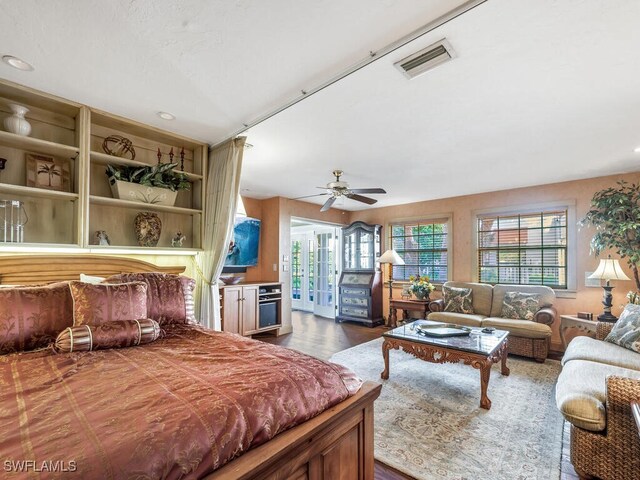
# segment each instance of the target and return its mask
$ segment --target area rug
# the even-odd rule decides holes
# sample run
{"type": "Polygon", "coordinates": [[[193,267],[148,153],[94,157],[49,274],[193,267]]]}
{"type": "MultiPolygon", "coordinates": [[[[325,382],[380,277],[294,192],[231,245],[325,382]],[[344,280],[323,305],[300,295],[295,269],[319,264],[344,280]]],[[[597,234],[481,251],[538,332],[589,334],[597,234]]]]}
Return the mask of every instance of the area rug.
{"type": "Polygon", "coordinates": [[[478,480],[556,480],[560,478],[563,420],[555,405],[554,386],[561,368],[558,361],[547,360],[545,364],[509,357],[510,377],[501,377],[499,364],[493,366],[488,391],[493,406],[489,411],[479,408],[480,386],[479,371],[463,364],[431,364],[398,350],[390,350],[390,379],[385,381],[379,378],[384,366],[381,350],[382,338],[336,353],[330,360],[352,368],[363,380],[372,380],[383,384],[381,396],[375,403],[375,459],[417,479],[478,480]]]}

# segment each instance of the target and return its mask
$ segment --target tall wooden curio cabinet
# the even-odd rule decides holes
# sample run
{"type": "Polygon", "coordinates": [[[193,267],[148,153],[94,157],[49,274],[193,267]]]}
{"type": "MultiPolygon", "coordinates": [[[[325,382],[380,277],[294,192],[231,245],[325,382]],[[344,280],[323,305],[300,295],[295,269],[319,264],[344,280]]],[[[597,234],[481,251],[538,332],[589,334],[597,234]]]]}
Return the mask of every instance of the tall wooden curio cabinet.
{"type": "Polygon", "coordinates": [[[381,254],[381,225],[370,225],[363,222],[356,222],[342,229],[342,255],[343,271],[339,284],[339,310],[335,321],[352,321],[359,322],[372,327],[383,323],[382,312],[382,292],[381,273],[376,264],[376,260],[381,254]]]}

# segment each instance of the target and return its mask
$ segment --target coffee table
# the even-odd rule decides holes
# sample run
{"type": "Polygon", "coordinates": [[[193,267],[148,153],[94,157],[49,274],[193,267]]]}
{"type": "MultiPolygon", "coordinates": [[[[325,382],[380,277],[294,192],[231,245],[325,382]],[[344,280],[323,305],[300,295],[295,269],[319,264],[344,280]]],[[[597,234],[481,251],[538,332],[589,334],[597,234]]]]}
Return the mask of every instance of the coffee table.
{"type": "Polygon", "coordinates": [[[480,384],[481,390],[480,407],[489,410],[491,406],[491,400],[486,396],[490,377],[491,368],[494,363],[501,362],[501,374],[507,376],[510,372],[507,366],[508,344],[508,331],[496,330],[492,333],[482,333],[480,328],[472,328],[469,336],[441,337],[432,337],[419,334],[415,327],[420,324],[435,324],[424,320],[418,320],[384,333],[382,350],[385,366],[384,370],[381,374],[381,379],[388,379],[390,371],[389,364],[389,350],[394,349],[400,349],[425,361],[438,364],[462,362],[480,371],[480,384]]]}

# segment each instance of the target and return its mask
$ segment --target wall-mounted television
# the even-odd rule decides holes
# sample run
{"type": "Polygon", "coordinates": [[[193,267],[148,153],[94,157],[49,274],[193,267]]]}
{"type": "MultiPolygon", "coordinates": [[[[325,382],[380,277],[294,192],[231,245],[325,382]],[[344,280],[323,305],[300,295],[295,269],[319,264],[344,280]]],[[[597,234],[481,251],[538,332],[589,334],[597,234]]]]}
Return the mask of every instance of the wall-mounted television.
{"type": "Polygon", "coordinates": [[[225,263],[225,267],[243,267],[256,266],[258,263],[259,241],[260,235],[260,220],[248,217],[236,217],[233,232],[233,237],[229,245],[229,248],[225,263]]]}

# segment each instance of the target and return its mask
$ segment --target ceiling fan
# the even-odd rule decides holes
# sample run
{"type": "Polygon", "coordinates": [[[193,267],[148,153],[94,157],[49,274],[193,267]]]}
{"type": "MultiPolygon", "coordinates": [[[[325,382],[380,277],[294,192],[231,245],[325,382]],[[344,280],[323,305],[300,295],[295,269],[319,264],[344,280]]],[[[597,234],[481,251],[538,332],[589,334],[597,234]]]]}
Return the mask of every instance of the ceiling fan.
{"type": "Polygon", "coordinates": [[[343,170],[335,170],[331,173],[336,177],[336,180],[328,183],[325,187],[316,187],[327,191],[324,193],[295,198],[297,199],[310,198],[312,197],[330,195],[330,197],[323,205],[320,211],[323,212],[329,210],[337,199],[341,197],[345,197],[353,200],[371,205],[376,203],[377,199],[369,198],[359,194],[386,194],[385,190],[381,188],[349,188],[349,183],[339,180],[343,174],[343,170]]]}

